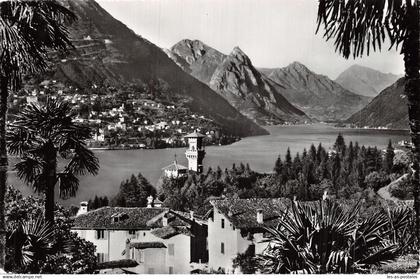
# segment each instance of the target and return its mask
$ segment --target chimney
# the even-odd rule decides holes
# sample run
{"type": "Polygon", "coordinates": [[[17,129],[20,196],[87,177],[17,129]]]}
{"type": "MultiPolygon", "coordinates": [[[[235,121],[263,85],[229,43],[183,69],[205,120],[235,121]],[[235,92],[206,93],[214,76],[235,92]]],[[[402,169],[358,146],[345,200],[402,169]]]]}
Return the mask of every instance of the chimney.
{"type": "Polygon", "coordinates": [[[194,220],[194,211],[190,210],[190,219],[193,220],[194,220]]]}
{"type": "Polygon", "coordinates": [[[168,226],[168,218],[167,213],[165,213],[162,218],[162,223],[163,227],[168,226]]]}
{"type": "Polygon", "coordinates": [[[152,208],[153,206],[153,196],[148,196],[147,199],[147,208],[152,208]]]}
{"type": "Polygon", "coordinates": [[[80,214],[84,214],[88,212],[88,202],[86,201],[82,201],[81,203],[80,201],[80,206],[78,211],[76,215],[77,216],[82,215],[80,214]]]}
{"type": "Polygon", "coordinates": [[[262,224],[263,224],[263,210],[261,209],[257,209],[257,223],[262,224]]]}

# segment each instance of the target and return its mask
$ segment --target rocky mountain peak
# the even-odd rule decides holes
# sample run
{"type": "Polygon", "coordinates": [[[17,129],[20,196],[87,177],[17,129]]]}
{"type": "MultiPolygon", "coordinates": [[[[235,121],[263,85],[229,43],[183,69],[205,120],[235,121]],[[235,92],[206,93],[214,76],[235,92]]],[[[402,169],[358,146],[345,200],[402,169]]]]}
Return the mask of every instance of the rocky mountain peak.
{"type": "Polygon", "coordinates": [[[172,52],[186,60],[187,63],[191,65],[191,64],[199,59],[205,55],[211,48],[206,45],[202,42],[198,40],[183,39],[172,47],[170,50],[172,52]]]}
{"type": "Polygon", "coordinates": [[[245,65],[250,66],[252,66],[251,60],[249,58],[238,46],[236,46],[229,55],[228,58],[232,61],[236,63],[245,65]]]}

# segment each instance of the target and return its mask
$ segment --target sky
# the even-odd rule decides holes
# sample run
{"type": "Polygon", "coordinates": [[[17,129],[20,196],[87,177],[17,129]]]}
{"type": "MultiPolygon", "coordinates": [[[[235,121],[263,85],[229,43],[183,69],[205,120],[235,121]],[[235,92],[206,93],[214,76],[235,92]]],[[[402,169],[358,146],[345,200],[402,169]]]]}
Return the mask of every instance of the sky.
{"type": "Polygon", "coordinates": [[[380,53],[372,53],[367,57],[346,60],[336,53],[332,42],[326,42],[321,33],[315,35],[316,27],[317,0],[312,0],[97,0],[111,15],[125,24],[136,33],[162,48],[169,48],[182,39],[196,39],[226,54],[230,53],[235,46],[239,46],[250,58],[255,67],[275,68],[283,67],[295,61],[301,62],[314,72],[326,75],[334,79],[343,71],[354,64],[358,64],[376,69],[386,73],[404,74],[403,58],[395,48],[389,51],[386,46],[380,53]]]}

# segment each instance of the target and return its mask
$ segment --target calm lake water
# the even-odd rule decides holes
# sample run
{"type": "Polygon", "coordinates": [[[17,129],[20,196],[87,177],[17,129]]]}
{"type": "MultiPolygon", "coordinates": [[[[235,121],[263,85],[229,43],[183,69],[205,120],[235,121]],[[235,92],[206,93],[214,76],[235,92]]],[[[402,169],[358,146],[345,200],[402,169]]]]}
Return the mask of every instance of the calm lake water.
{"type": "MultiPolygon", "coordinates": [[[[289,146],[293,155],[297,152],[302,153],[304,147],[308,149],[313,142],[316,146],[320,143],[327,148],[332,146],[339,132],[343,133],[346,143],[358,141],[360,145],[386,147],[390,138],[395,144],[400,140],[409,138],[408,131],[374,130],[338,128],[322,124],[300,126],[277,126],[265,127],[271,134],[266,136],[249,137],[228,146],[210,146],[206,148],[206,156],[204,160],[205,169],[219,166],[223,168],[229,168],[234,163],[249,163],[252,169],[261,172],[271,172],[278,154],[283,156],[289,146]]],[[[96,195],[101,196],[106,195],[110,197],[117,193],[121,181],[129,178],[131,174],[141,172],[153,185],[157,183],[162,173],[162,168],[172,163],[176,154],[178,163],[188,166],[184,154],[185,148],[176,149],[145,150],[96,151],[100,164],[100,170],[98,176],[88,176],[80,177],[80,184],[77,197],[60,202],[65,205],[76,204],[83,200],[88,200],[96,195]]],[[[33,194],[32,190],[17,178],[13,172],[9,176],[9,182],[26,194],[33,194]]]]}

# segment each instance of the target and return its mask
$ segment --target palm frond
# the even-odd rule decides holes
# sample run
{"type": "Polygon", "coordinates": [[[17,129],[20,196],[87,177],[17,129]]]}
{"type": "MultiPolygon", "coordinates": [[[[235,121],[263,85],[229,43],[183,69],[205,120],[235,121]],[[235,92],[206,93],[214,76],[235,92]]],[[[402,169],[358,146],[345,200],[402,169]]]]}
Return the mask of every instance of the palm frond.
{"type": "Polygon", "coordinates": [[[17,86],[20,80],[22,74],[29,72],[33,73],[45,71],[47,65],[45,61],[48,50],[52,49],[59,50],[66,50],[72,47],[67,30],[63,25],[76,19],[74,14],[54,0],[44,1],[28,1],[14,0],[0,2],[0,42],[1,47],[0,58],[0,73],[4,76],[8,77],[13,87],[17,86]]]}
{"type": "Polygon", "coordinates": [[[363,1],[359,0],[319,0],[316,34],[322,25],[324,28],[324,36],[327,40],[334,39],[334,43],[335,49],[345,57],[348,58],[352,53],[354,57],[362,56],[366,52],[369,56],[370,48],[380,50],[384,44],[389,40],[391,49],[394,46],[399,46],[403,41],[407,32],[408,25],[407,18],[411,6],[414,0],[367,0],[363,1]]]}
{"type": "Polygon", "coordinates": [[[76,196],[76,191],[77,193],[79,183],[79,179],[72,173],[63,172],[63,173],[57,173],[58,179],[59,193],[59,197],[63,199],[68,199],[68,198],[76,196]]]}

